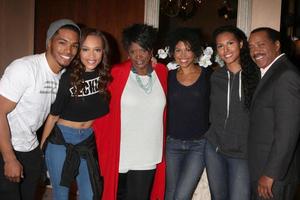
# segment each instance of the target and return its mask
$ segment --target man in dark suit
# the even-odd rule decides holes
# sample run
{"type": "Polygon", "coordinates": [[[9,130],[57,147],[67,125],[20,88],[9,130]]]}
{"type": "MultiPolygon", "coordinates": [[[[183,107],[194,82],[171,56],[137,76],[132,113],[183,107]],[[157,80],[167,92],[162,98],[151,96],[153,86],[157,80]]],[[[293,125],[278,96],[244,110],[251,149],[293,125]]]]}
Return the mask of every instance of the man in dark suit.
{"type": "Polygon", "coordinates": [[[250,126],[248,146],[250,176],[252,183],[252,199],[292,200],[296,190],[298,178],[298,170],[296,152],[300,129],[300,75],[297,69],[280,50],[280,33],[270,28],[259,28],[252,31],[249,40],[250,53],[252,58],[261,70],[261,79],[253,96],[252,103],[250,110],[250,126]]]}

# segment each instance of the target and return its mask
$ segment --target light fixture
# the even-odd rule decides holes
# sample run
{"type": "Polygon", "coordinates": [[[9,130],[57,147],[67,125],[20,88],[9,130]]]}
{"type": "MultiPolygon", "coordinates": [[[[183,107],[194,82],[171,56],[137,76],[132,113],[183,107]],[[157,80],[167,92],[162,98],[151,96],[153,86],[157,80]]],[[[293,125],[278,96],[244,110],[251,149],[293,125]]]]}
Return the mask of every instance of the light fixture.
{"type": "MultiPolygon", "coordinates": [[[[206,0],[161,0],[160,7],[161,13],[169,17],[180,17],[184,19],[187,19],[193,16],[194,12],[197,8],[197,7],[201,5],[206,0]]],[[[237,0],[219,0],[220,4],[221,4],[219,9],[218,10],[218,15],[223,18],[227,20],[227,19],[231,19],[236,18],[236,14],[237,14],[236,10],[237,0]]]]}
{"type": "Polygon", "coordinates": [[[233,3],[230,3],[229,0],[223,0],[223,4],[221,8],[218,9],[218,13],[219,17],[223,17],[225,20],[232,19],[236,18],[237,16],[237,9],[233,7],[233,6],[235,2],[233,0],[233,3]]]}
{"type": "Polygon", "coordinates": [[[170,17],[175,17],[179,15],[184,18],[188,17],[192,14],[198,4],[199,5],[204,1],[202,0],[162,0],[160,6],[162,13],[170,17]]]}

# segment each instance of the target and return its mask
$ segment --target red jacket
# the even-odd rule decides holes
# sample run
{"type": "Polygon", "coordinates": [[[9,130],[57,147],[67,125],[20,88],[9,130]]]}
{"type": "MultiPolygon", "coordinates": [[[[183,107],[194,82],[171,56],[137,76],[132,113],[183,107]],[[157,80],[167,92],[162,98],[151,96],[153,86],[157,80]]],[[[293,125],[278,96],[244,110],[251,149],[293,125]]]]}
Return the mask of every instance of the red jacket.
{"type": "MultiPolygon", "coordinates": [[[[102,198],[104,200],[117,200],[118,177],[120,148],[120,128],[121,124],[120,103],[121,97],[131,69],[131,63],[129,60],[116,65],[112,68],[112,74],[113,80],[109,87],[111,94],[110,113],[96,120],[93,125],[95,133],[97,147],[101,173],[104,178],[104,188],[102,198]]],[[[153,188],[151,195],[151,200],[164,200],[165,180],[165,157],[161,163],[157,165],[153,188]]],[[[166,95],[167,87],[167,68],[161,64],[156,64],[154,69],[159,79],[165,93],[166,95]]],[[[164,114],[164,126],[166,121],[166,108],[164,114]]],[[[165,155],[164,151],[162,155],[165,155]]]]}

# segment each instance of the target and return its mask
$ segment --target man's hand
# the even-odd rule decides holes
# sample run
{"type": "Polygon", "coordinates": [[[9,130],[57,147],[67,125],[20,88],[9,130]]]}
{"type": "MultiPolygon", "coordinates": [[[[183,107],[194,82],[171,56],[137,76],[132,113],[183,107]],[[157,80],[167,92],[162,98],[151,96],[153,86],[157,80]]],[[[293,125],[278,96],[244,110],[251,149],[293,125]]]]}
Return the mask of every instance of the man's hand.
{"type": "Polygon", "coordinates": [[[9,181],[14,182],[20,182],[23,177],[23,167],[17,159],[12,159],[14,160],[7,161],[5,162],[4,167],[4,174],[9,181]]]}
{"type": "Polygon", "coordinates": [[[257,187],[259,197],[263,197],[265,199],[269,199],[273,198],[272,189],[272,188],[274,181],[271,177],[265,176],[261,176],[258,181],[258,189],[257,187]]]}
{"type": "Polygon", "coordinates": [[[7,115],[16,107],[17,103],[14,102],[1,95],[0,96],[0,131],[0,139],[1,137],[0,144],[0,152],[2,156],[4,163],[4,174],[10,181],[15,182],[20,182],[21,176],[23,176],[23,168],[22,166],[17,159],[15,155],[11,141],[11,137],[9,125],[7,117],[7,115]]]}

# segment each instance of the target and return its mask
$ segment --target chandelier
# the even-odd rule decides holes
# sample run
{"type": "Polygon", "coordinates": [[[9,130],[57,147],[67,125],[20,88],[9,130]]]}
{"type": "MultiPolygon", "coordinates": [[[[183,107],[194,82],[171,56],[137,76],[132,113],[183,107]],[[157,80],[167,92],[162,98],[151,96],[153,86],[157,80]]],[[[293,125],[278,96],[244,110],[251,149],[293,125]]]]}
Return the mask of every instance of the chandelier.
{"type": "Polygon", "coordinates": [[[161,3],[160,8],[163,14],[164,14],[170,17],[175,17],[179,15],[184,16],[182,17],[187,17],[191,15],[195,9],[198,3],[199,6],[203,1],[204,0],[162,0],[161,3]]]}
{"type": "MultiPolygon", "coordinates": [[[[197,7],[201,5],[205,0],[161,0],[160,7],[161,13],[169,17],[176,17],[178,16],[184,19],[187,19],[193,16],[197,7]]],[[[236,16],[236,7],[232,5],[237,5],[237,0],[219,0],[220,2],[220,8],[218,9],[218,13],[220,17],[224,17],[225,19],[229,19],[237,17],[236,16]]]]}

